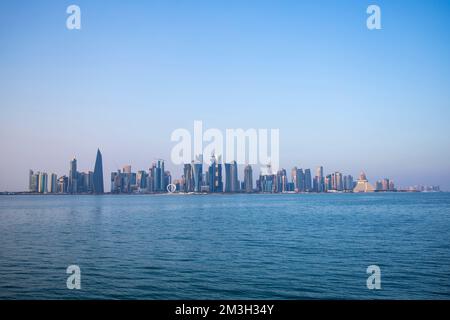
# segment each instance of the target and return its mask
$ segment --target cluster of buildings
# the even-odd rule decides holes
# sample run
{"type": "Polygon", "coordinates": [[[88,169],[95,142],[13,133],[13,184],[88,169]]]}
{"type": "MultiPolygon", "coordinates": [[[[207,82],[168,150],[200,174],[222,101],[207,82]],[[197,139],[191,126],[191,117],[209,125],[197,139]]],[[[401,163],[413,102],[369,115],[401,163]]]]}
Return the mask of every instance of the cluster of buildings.
{"type": "Polygon", "coordinates": [[[148,172],[142,170],[135,173],[132,172],[131,165],[124,166],[122,171],[120,170],[111,173],[111,193],[132,193],[136,192],[143,193],[156,193],[167,192],[167,186],[171,184],[172,180],[170,172],[164,170],[164,160],[157,160],[157,162],[153,163],[148,172]]]}
{"type": "Polygon", "coordinates": [[[81,194],[104,194],[103,172],[102,157],[100,150],[98,150],[97,153],[94,171],[84,172],[78,172],[77,167],[77,161],[75,158],[70,161],[69,174],[68,176],[64,175],[59,177],[53,173],[49,175],[45,172],[33,172],[33,170],[29,170],[29,192],[34,193],[46,193],[81,194]]]}
{"type": "Polygon", "coordinates": [[[411,186],[405,189],[406,191],[413,192],[439,192],[441,191],[439,186],[432,186],[414,185],[416,186],[411,186]]]}
{"type": "Polygon", "coordinates": [[[164,170],[164,160],[157,160],[148,171],[132,172],[129,165],[111,174],[111,193],[155,193],[168,192],[169,185],[174,186],[169,192],[192,193],[250,193],[259,192],[266,193],[311,192],[319,193],[326,192],[359,192],[396,191],[394,183],[388,179],[380,180],[374,188],[368,181],[363,172],[357,181],[350,175],[345,175],[340,172],[335,172],[324,176],[323,166],[318,167],[314,176],[310,169],[293,168],[289,177],[285,168],[273,173],[270,164],[262,171],[256,181],[253,180],[253,170],[251,165],[245,165],[243,180],[239,180],[239,169],[235,160],[228,163],[222,163],[221,157],[212,156],[209,165],[205,169],[202,155],[198,155],[191,163],[184,164],[182,177],[173,181],[170,172],[164,170]]]}
{"type": "MultiPolygon", "coordinates": [[[[264,168],[254,182],[253,177],[253,170],[251,165],[245,165],[243,180],[239,180],[238,164],[234,161],[227,163],[222,163],[221,157],[211,156],[210,164],[204,168],[203,156],[199,155],[190,163],[184,164],[183,173],[180,179],[172,180],[171,172],[164,169],[164,160],[156,160],[148,171],[142,170],[133,173],[130,165],[124,166],[122,170],[111,173],[111,193],[116,194],[143,193],[164,193],[168,192],[191,193],[292,193],[357,192],[382,192],[397,191],[394,182],[387,178],[376,182],[374,186],[370,184],[363,171],[356,181],[352,176],[336,172],[325,175],[322,165],[318,167],[313,175],[311,169],[293,168],[289,176],[284,168],[273,173],[270,165],[264,168]]],[[[77,171],[77,162],[75,158],[70,161],[69,174],[58,177],[55,173],[49,175],[45,172],[29,172],[29,192],[33,193],[88,194],[104,194],[102,154],[98,149],[95,164],[93,171],[81,172],[77,171]]],[[[404,191],[440,191],[438,186],[428,187],[416,186],[404,191]]]]}

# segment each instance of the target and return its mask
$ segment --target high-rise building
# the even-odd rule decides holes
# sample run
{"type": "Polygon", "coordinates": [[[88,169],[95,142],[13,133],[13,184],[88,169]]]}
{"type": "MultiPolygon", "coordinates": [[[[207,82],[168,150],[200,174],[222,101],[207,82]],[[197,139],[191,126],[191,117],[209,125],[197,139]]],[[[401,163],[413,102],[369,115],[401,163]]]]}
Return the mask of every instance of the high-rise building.
{"type": "Polygon", "coordinates": [[[73,194],[78,192],[78,177],[77,166],[77,162],[76,158],[72,158],[74,159],[70,161],[69,180],[68,183],[68,192],[73,194]]]}
{"type": "Polygon", "coordinates": [[[301,168],[297,170],[297,182],[295,187],[297,190],[297,192],[304,192],[305,190],[305,175],[302,168],[301,168]]]}
{"type": "Polygon", "coordinates": [[[164,192],[166,191],[166,179],[164,165],[164,161],[162,160],[158,160],[158,166],[160,169],[161,174],[160,176],[159,191],[164,192]]]}
{"type": "Polygon", "coordinates": [[[29,170],[29,192],[36,193],[38,192],[39,188],[39,171],[38,173],[34,173],[33,170],[29,170]]]}
{"type": "Polygon", "coordinates": [[[225,192],[237,192],[239,191],[238,170],[237,164],[235,160],[230,163],[225,163],[225,192]]]}
{"type": "Polygon", "coordinates": [[[104,192],[103,171],[102,159],[102,155],[99,149],[98,148],[96,158],[93,175],[92,181],[93,189],[93,193],[98,194],[103,194],[104,192]]]}
{"type": "Polygon", "coordinates": [[[164,164],[164,160],[160,159],[155,162],[154,164],[153,162],[152,167],[150,170],[150,175],[152,179],[152,182],[150,186],[151,190],[150,192],[164,192],[166,189],[165,180],[164,164]]]}
{"type": "Polygon", "coordinates": [[[381,181],[382,187],[382,189],[380,190],[385,191],[389,191],[390,182],[389,179],[386,178],[381,181]]]}
{"type": "Polygon", "coordinates": [[[244,182],[245,192],[249,193],[253,192],[253,178],[252,169],[251,165],[247,165],[244,170],[244,182]]]}
{"type": "Polygon", "coordinates": [[[80,193],[92,193],[93,188],[92,183],[93,185],[93,173],[94,172],[91,171],[87,172],[79,172],[77,181],[78,183],[77,192],[80,193]]]}
{"type": "Polygon", "coordinates": [[[325,188],[324,181],[323,171],[323,167],[322,166],[318,166],[316,170],[316,175],[314,179],[314,191],[319,192],[323,192],[325,188]]]}
{"type": "Polygon", "coordinates": [[[58,179],[58,193],[68,193],[68,178],[67,176],[63,176],[58,179]]]}
{"type": "Polygon", "coordinates": [[[216,160],[214,153],[211,158],[211,163],[208,170],[209,190],[212,193],[223,192],[222,170],[221,157],[219,156],[217,160],[216,160]]]}
{"type": "Polygon", "coordinates": [[[192,173],[194,184],[194,192],[200,192],[202,191],[203,179],[203,159],[202,155],[200,155],[196,157],[195,161],[192,162],[192,173]]]}
{"type": "Polygon", "coordinates": [[[169,186],[172,182],[172,177],[170,171],[166,171],[164,172],[163,187],[163,192],[168,192],[167,190],[167,186],[169,186]]]}
{"type": "Polygon", "coordinates": [[[193,192],[194,190],[193,168],[192,164],[188,163],[183,165],[185,166],[184,167],[183,184],[182,190],[186,193],[193,192]]]}
{"type": "Polygon", "coordinates": [[[41,193],[47,193],[48,191],[48,178],[47,173],[43,172],[39,173],[39,185],[38,192],[41,193]]]}
{"type": "Polygon", "coordinates": [[[260,192],[268,193],[272,193],[276,192],[276,175],[270,174],[262,174],[261,172],[259,179],[257,183],[259,188],[258,188],[260,192]]]}
{"type": "Polygon", "coordinates": [[[122,189],[122,180],[121,173],[120,169],[116,171],[118,172],[112,172],[111,175],[111,193],[120,193],[122,189]]]}
{"type": "Polygon", "coordinates": [[[325,188],[325,192],[329,192],[329,191],[333,190],[333,181],[332,176],[333,175],[329,174],[325,177],[325,184],[324,182],[325,188]]]}
{"type": "Polygon", "coordinates": [[[231,164],[231,192],[239,192],[240,186],[239,187],[238,172],[238,167],[236,161],[232,161],[231,164]]]}
{"type": "Polygon", "coordinates": [[[291,173],[291,180],[294,185],[294,188],[297,192],[298,180],[297,182],[298,178],[297,172],[298,168],[297,167],[293,167],[295,168],[292,168],[291,173]]]}
{"type": "Polygon", "coordinates": [[[231,179],[232,181],[231,172],[231,163],[225,163],[225,188],[224,192],[228,193],[232,192],[231,187],[231,179]]]}
{"type": "Polygon", "coordinates": [[[288,184],[286,170],[284,169],[282,169],[278,171],[276,177],[276,192],[286,192],[287,190],[287,182],[288,184]]]}
{"type": "Polygon", "coordinates": [[[58,192],[58,188],[57,175],[53,173],[50,176],[50,192],[52,193],[56,193],[58,192]]]}
{"type": "Polygon", "coordinates": [[[136,182],[138,190],[140,191],[147,190],[148,174],[143,170],[137,172],[137,179],[136,177],[137,182],[136,182]]]}
{"type": "Polygon", "coordinates": [[[395,187],[394,181],[392,180],[390,180],[389,183],[389,190],[392,191],[397,191],[395,187]]]}
{"type": "Polygon", "coordinates": [[[311,192],[312,190],[312,181],[311,170],[309,169],[305,169],[304,175],[305,183],[305,191],[307,192],[311,192]]]}
{"type": "Polygon", "coordinates": [[[126,174],[130,174],[132,173],[131,166],[132,165],[127,165],[123,166],[123,168],[122,173],[126,174]]]}
{"type": "Polygon", "coordinates": [[[344,190],[343,183],[343,178],[342,173],[338,172],[335,173],[336,183],[336,190],[338,191],[342,191],[344,190]]]}
{"type": "Polygon", "coordinates": [[[351,175],[345,175],[344,178],[344,190],[347,191],[352,191],[354,187],[354,183],[353,178],[351,175]]]}

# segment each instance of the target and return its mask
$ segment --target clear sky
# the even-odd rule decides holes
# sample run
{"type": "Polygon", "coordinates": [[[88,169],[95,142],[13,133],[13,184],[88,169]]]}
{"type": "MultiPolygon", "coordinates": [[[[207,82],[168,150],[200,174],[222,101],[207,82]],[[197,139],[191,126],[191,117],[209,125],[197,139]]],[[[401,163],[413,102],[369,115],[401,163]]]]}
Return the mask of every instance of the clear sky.
{"type": "MultiPolygon", "coordinates": [[[[29,169],[68,174],[70,158],[77,156],[80,171],[93,170],[97,146],[102,150],[104,163],[105,187],[109,191],[109,172],[130,163],[134,170],[147,169],[155,158],[170,159],[171,148],[170,133],[177,128],[192,129],[194,120],[202,120],[205,128],[280,128],[281,166],[290,171],[294,165],[305,168],[323,165],[325,173],[338,170],[355,176],[364,169],[370,181],[388,176],[402,186],[417,184],[437,184],[450,191],[450,1],[266,1],[262,0],[156,1],[60,1],[0,1],[0,190],[26,190],[29,169]],[[366,7],[371,4],[380,5],[382,14],[382,31],[366,29],[366,7]],[[75,3],[81,7],[81,30],[67,30],[66,25],[66,7],[75,3]]],[[[167,161],[166,166],[177,178],[182,170],[167,161]]]]}

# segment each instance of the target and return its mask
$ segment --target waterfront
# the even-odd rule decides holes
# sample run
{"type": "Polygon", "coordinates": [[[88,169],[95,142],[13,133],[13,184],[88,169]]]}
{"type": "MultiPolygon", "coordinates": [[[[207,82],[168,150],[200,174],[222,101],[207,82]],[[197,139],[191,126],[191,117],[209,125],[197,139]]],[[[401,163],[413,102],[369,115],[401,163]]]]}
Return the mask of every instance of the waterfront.
{"type": "Polygon", "coordinates": [[[450,193],[377,193],[373,194],[279,194],[180,196],[171,195],[35,196],[0,196],[0,298],[53,299],[111,298],[116,299],[373,299],[383,298],[404,299],[450,299],[450,193]],[[381,267],[382,290],[368,290],[366,286],[366,267],[374,264],[381,267]],[[73,264],[80,265],[82,290],[66,289],[66,267],[73,264]]]}

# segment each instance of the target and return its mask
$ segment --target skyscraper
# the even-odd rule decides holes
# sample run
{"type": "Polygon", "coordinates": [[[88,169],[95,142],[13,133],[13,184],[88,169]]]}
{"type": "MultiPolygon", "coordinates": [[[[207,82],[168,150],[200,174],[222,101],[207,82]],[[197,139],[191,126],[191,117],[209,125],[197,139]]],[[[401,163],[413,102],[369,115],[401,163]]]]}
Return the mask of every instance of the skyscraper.
{"type": "Polygon", "coordinates": [[[68,178],[67,176],[63,176],[58,179],[58,193],[67,193],[68,191],[68,178]]]}
{"type": "Polygon", "coordinates": [[[247,165],[244,170],[244,180],[245,192],[249,193],[253,192],[253,178],[252,169],[251,165],[247,165]]]}
{"type": "Polygon", "coordinates": [[[104,192],[103,171],[102,160],[102,156],[100,151],[98,148],[97,152],[94,170],[92,183],[93,185],[93,193],[98,194],[103,194],[104,192]]]}
{"type": "Polygon", "coordinates": [[[151,170],[151,174],[153,182],[151,186],[152,192],[164,192],[166,187],[165,183],[166,179],[165,180],[164,164],[164,160],[160,159],[158,159],[156,163],[153,163],[151,170]]]}
{"type": "Polygon", "coordinates": [[[343,182],[343,178],[342,173],[338,172],[335,173],[336,181],[336,190],[339,191],[343,191],[344,189],[343,182]]]}
{"type": "Polygon", "coordinates": [[[351,191],[353,190],[353,186],[354,182],[353,181],[353,177],[351,175],[347,175],[345,176],[344,177],[344,190],[347,191],[351,191]]]}
{"type": "Polygon", "coordinates": [[[48,185],[48,178],[47,173],[45,173],[41,172],[40,174],[39,172],[39,183],[38,192],[41,193],[47,193],[48,191],[47,187],[48,185]]]}
{"type": "Polygon", "coordinates": [[[76,158],[72,158],[74,159],[70,161],[69,179],[68,184],[68,192],[71,193],[77,193],[78,191],[78,177],[77,166],[77,162],[76,158]]]}
{"type": "Polygon", "coordinates": [[[209,167],[208,173],[209,187],[209,191],[213,193],[216,192],[223,192],[222,170],[221,158],[220,155],[216,161],[214,154],[213,154],[211,158],[211,163],[209,167]]]}
{"type": "Polygon", "coordinates": [[[57,193],[58,191],[58,186],[57,175],[53,173],[52,173],[50,177],[50,192],[53,193],[57,193]]]}
{"type": "Polygon", "coordinates": [[[305,191],[307,192],[311,192],[312,190],[312,185],[311,170],[309,169],[305,169],[304,175],[305,181],[305,191]]]}
{"type": "Polygon", "coordinates": [[[194,184],[194,192],[201,192],[203,177],[203,171],[202,173],[203,165],[203,157],[200,155],[196,157],[195,161],[192,162],[192,173],[194,184]]]}
{"type": "Polygon", "coordinates": [[[296,183],[295,187],[297,190],[297,192],[304,192],[305,190],[305,175],[302,168],[298,169],[297,170],[296,183]]]}
{"type": "Polygon", "coordinates": [[[239,192],[238,169],[236,161],[233,161],[229,163],[225,163],[225,192],[239,192]]]}
{"type": "Polygon", "coordinates": [[[137,180],[136,182],[138,190],[141,191],[147,189],[147,178],[148,174],[143,170],[137,172],[137,180]]]}
{"type": "Polygon", "coordinates": [[[228,193],[231,192],[231,179],[232,181],[231,174],[231,163],[225,163],[225,188],[224,192],[228,193]]]}
{"type": "Polygon", "coordinates": [[[285,168],[277,171],[276,180],[276,192],[286,192],[287,190],[287,176],[285,168]]]}
{"type": "Polygon", "coordinates": [[[166,191],[166,181],[164,165],[164,160],[158,160],[158,165],[160,169],[161,174],[160,176],[159,191],[164,192],[166,191]]]}
{"type": "Polygon", "coordinates": [[[298,179],[297,172],[298,168],[297,167],[293,167],[295,168],[292,168],[291,173],[291,180],[294,185],[294,190],[298,192],[298,179]]]}
{"type": "Polygon", "coordinates": [[[39,172],[37,173],[35,173],[31,170],[29,170],[29,192],[35,193],[38,192],[39,186],[39,172]]]}
{"type": "Polygon", "coordinates": [[[317,192],[323,192],[325,188],[324,183],[323,168],[322,166],[318,166],[316,170],[316,175],[314,183],[315,185],[314,190],[317,192]]]}
{"type": "Polygon", "coordinates": [[[183,165],[185,166],[184,167],[183,184],[182,191],[186,193],[192,192],[194,191],[193,166],[189,163],[187,163],[183,165]]]}

